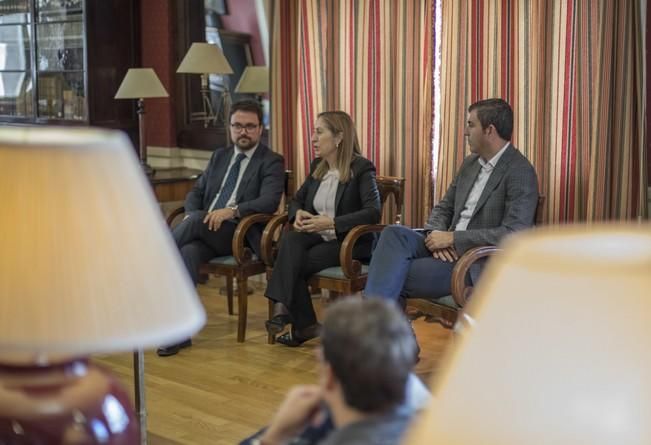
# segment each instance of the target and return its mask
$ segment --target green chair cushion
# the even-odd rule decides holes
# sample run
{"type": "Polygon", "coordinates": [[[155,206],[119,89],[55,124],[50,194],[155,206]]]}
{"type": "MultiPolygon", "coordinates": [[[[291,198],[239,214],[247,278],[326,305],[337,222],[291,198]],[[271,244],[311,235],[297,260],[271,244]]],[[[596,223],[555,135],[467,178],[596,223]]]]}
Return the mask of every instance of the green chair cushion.
{"type": "MultiPolygon", "coordinates": [[[[343,272],[342,268],[339,266],[334,267],[330,267],[323,270],[314,275],[325,278],[338,279],[347,279],[343,272]]],[[[362,275],[368,274],[368,265],[362,265],[361,274],[362,275]]]]}
{"type": "Polygon", "coordinates": [[[436,299],[429,300],[431,301],[438,304],[449,307],[453,309],[458,309],[460,308],[454,300],[451,294],[446,296],[436,299]]]}
{"type": "MultiPolygon", "coordinates": [[[[234,256],[223,256],[219,257],[216,257],[210,260],[209,264],[223,265],[236,266],[237,262],[234,256]]],[[[252,258],[253,261],[257,261],[258,259],[257,255],[254,254],[252,258]]]]}

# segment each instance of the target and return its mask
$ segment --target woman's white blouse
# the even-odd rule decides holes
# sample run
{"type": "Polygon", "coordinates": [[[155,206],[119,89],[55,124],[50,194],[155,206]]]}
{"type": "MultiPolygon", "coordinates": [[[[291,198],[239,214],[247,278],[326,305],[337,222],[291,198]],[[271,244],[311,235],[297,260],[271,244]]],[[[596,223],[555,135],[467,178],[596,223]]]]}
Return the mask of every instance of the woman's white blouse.
{"type": "MultiPolygon", "coordinates": [[[[318,214],[327,216],[334,219],[335,215],[335,206],[336,194],[339,183],[339,172],[336,168],[328,171],[322,179],[314,198],[313,205],[318,214]]],[[[319,232],[319,233],[325,241],[330,241],[336,239],[336,234],[334,229],[329,229],[319,232]]]]}

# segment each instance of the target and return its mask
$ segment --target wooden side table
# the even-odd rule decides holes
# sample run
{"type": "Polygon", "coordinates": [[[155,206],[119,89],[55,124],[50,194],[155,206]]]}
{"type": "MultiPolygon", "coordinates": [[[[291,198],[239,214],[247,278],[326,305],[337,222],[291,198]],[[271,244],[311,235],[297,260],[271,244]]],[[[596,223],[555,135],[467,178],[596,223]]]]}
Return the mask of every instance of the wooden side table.
{"type": "Polygon", "coordinates": [[[184,167],[175,167],[173,168],[166,168],[156,169],[153,175],[150,179],[156,197],[159,202],[178,201],[183,201],[198,177],[202,172],[201,170],[184,167]]]}

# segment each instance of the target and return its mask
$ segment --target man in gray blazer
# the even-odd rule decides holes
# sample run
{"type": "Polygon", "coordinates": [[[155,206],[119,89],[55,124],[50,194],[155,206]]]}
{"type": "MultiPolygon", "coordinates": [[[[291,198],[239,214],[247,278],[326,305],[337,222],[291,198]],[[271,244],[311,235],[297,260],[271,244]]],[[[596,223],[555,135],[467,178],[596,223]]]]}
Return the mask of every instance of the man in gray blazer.
{"type": "Polygon", "coordinates": [[[537,176],[532,165],[510,142],[513,126],[513,110],[503,99],[486,99],[469,106],[465,133],[471,153],[465,160],[442,200],[433,208],[423,234],[399,225],[389,226],[383,230],[371,260],[365,292],[367,297],[380,297],[396,301],[400,298],[418,297],[439,298],[450,294],[452,270],[457,259],[470,248],[482,245],[496,245],[509,233],[531,227],[534,223],[538,194],[537,176]]]}
{"type": "MultiPolygon", "coordinates": [[[[259,105],[252,101],[242,101],[233,105],[230,114],[230,133],[235,145],[214,151],[207,167],[186,197],[185,206],[186,215],[182,222],[173,229],[173,235],[187,269],[194,283],[198,281],[199,265],[213,258],[232,254],[232,238],[240,218],[255,213],[274,213],[278,208],[284,188],[284,165],[282,156],[273,152],[260,141],[262,133],[262,112],[259,105]]],[[[251,228],[247,233],[247,243],[259,255],[261,234],[265,226],[259,225],[251,228]]],[[[158,356],[175,355],[180,349],[192,345],[189,339],[179,344],[158,348],[158,356]]]]}

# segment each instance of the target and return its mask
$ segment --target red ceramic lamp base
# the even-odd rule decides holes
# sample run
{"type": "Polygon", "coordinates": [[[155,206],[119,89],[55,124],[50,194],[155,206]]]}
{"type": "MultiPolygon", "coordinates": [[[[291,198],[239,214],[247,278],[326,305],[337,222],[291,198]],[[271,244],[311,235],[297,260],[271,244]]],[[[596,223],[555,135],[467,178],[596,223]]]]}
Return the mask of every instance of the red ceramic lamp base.
{"type": "Polygon", "coordinates": [[[139,427],[128,396],[117,380],[101,368],[91,364],[85,358],[49,366],[20,366],[0,364],[0,443],[20,445],[63,444],[67,445],[96,444],[127,445],[139,443],[139,427]]]}

